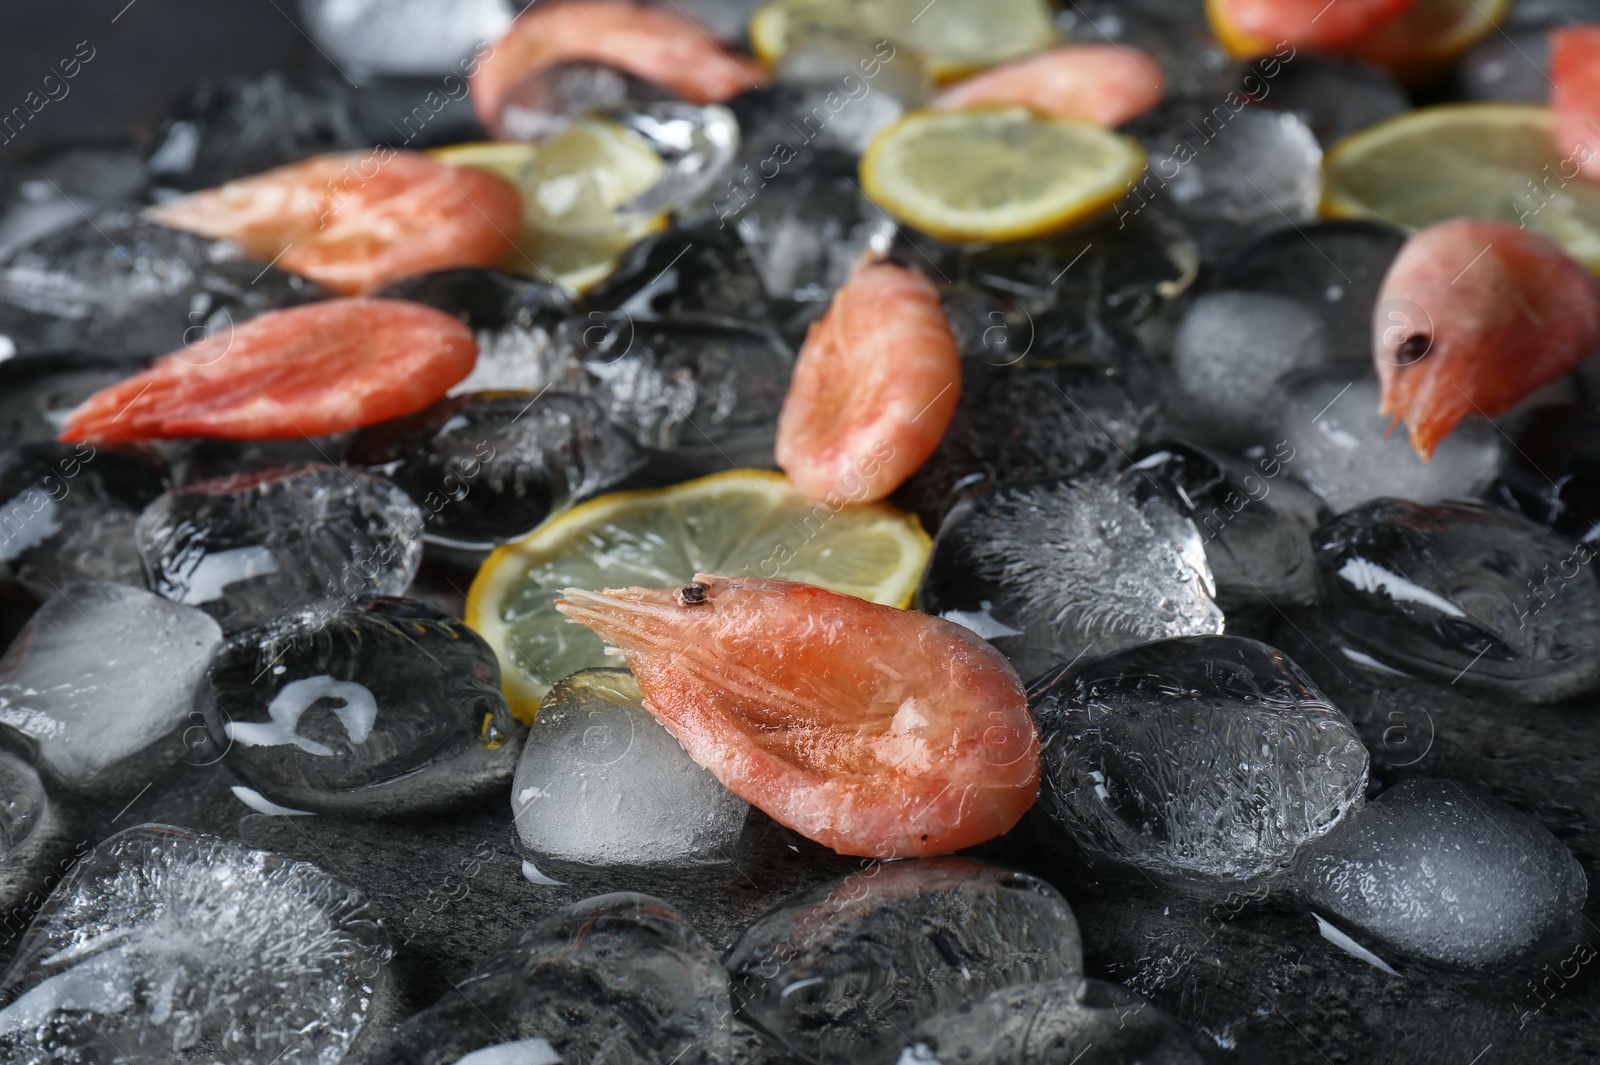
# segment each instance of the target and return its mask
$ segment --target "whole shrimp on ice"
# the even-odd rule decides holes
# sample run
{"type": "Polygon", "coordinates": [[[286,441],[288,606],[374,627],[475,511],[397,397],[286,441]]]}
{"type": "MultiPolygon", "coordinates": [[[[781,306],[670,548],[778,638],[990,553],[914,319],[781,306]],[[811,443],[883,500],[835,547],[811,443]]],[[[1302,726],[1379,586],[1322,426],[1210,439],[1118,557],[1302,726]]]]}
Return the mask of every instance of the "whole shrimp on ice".
{"type": "Polygon", "coordinates": [[[814,586],[782,580],[697,575],[692,583],[673,589],[567,590],[557,609],[622,650],[645,696],[645,707],[670,729],[693,759],[714,773],[728,788],[792,829],[845,854],[884,858],[936,854],[974,845],[1008,831],[1035,801],[1039,777],[1039,743],[1020,680],[1005,658],[967,629],[938,618],[879,605],[814,586]]]}

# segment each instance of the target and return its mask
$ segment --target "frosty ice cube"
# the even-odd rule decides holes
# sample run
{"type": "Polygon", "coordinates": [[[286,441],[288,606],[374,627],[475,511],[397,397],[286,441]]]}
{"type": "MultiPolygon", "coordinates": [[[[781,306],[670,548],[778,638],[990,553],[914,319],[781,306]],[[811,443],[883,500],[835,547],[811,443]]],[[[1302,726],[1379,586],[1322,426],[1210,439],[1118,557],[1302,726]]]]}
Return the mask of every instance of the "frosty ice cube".
{"type": "Polygon", "coordinates": [[[679,1065],[717,1065],[731,1058],[731,1034],[726,973],[694,928],[664,901],[645,895],[618,892],[571,904],[538,921],[463,978],[439,1002],[399,1025],[389,1049],[389,1060],[415,1065],[446,1065],[465,1060],[544,1063],[605,1061],[623,1065],[646,1065],[674,1060],[679,1065]]]}
{"type": "Polygon", "coordinates": [[[1223,632],[1223,614],[1214,601],[1214,583],[1203,543],[1193,521],[1168,501],[1162,486],[1137,471],[1091,473],[1073,479],[1004,486],[953,511],[940,530],[918,597],[919,608],[971,627],[1009,657],[1021,675],[1028,678],[1078,655],[1097,655],[1162,638],[1223,632]]]}
{"type": "Polygon", "coordinates": [[[356,71],[419,75],[442,75],[451,72],[458,62],[498,39],[508,29],[516,10],[511,0],[301,0],[300,7],[307,29],[327,55],[356,71]]]}
{"type": "Polygon", "coordinates": [[[724,788],[709,771],[692,761],[669,731],[644,708],[638,686],[627,669],[588,669],[566,677],[545,696],[523,749],[510,797],[518,836],[541,870],[548,872],[563,861],[596,866],[690,866],[730,862],[750,806],[724,788]]]}
{"type": "Polygon", "coordinates": [[[0,982],[0,1053],[10,1060],[44,1060],[32,1056],[42,1045],[81,1061],[102,1060],[107,1042],[116,1047],[118,1061],[154,1065],[192,1056],[216,1055],[240,1065],[307,1064],[342,1060],[389,1004],[388,943],[363,894],[313,866],[223,839],[162,825],[145,825],[113,835],[75,865],[36,917],[0,982]]]}
{"type": "Polygon", "coordinates": [[[143,570],[134,544],[133,527],[140,511],[163,490],[158,469],[134,457],[96,449],[93,445],[38,442],[0,453],[0,561],[8,562],[17,579],[42,599],[74,580],[90,579],[117,581],[144,587],[143,570]]]}
{"type": "Polygon", "coordinates": [[[1290,373],[1323,365],[1331,359],[1327,326],[1314,310],[1294,300],[1262,293],[1222,291],[1196,298],[1178,326],[1171,353],[1173,373],[1182,393],[1172,401],[1172,417],[1181,424],[1214,439],[1261,443],[1273,418],[1269,403],[1277,381],[1290,373]]]}
{"type": "Polygon", "coordinates": [[[53,231],[81,221],[85,213],[96,214],[114,206],[135,210],[147,183],[142,156],[129,145],[76,145],[35,155],[26,163],[11,170],[0,186],[4,191],[0,203],[0,257],[53,231]]]}
{"type": "Polygon", "coordinates": [[[1052,671],[1030,686],[1030,700],[1043,744],[1042,808],[1090,853],[1180,881],[1228,884],[1282,873],[1302,846],[1328,832],[1363,800],[1369,757],[1349,722],[1283,653],[1254,640],[1224,636],[1197,636],[1149,644],[1052,671]]]}
{"type": "Polygon", "coordinates": [[[0,661],[0,722],[25,734],[37,744],[39,764],[48,773],[74,789],[111,794],[148,784],[183,754],[195,696],[222,635],[217,623],[203,612],[123,584],[99,581],[69,583],[44,603],[0,661]]]}
{"type": "Polygon", "coordinates": [[[169,491],[146,508],[136,525],[136,539],[151,587],[168,599],[206,609],[230,634],[291,614],[326,612],[375,595],[399,595],[409,586],[421,559],[424,512],[394,484],[376,475],[329,466],[279,467],[205,481],[169,491]]]}
{"type": "Polygon", "coordinates": [[[569,376],[568,388],[594,398],[614,423],[631,433],[640,445],[680,464],[685,475],[742,465],[770,465],[777,417],[788,387],[794,356],[774,333],[738,321],[696,317],[652,319],[620,313],[567,321],[557,337],[577,368],[569,376]]]}
{"type": "Polygon", "coordinates": [[[1600,586],[1589,567],[1596,548],[1544,530],[1521,516],[1459,504],[1423,505],[1395,499],[1378,499],[1343,514],[1318,529],[1313,540],[1325,616],[1344,639],[1379,660],[1401,670],[1527,702],[1552,702],[1593,688],[1600,680],[1600,586]]]}
{"type": "Polygon", "coordinates": [[[1306,903],[1396,952],[1455,968],[1501,968],[1562,936],[1578,918],[1588,889],[1584,872],[1570,851],[1539,822],[1466,785],[1452,781],[1412,779],[1391,788],[1349,819],[1346,825],[1309,848],[1298,875],[1306,903]]]}
{"type": "Polygon", "coordinates": [[[1271,437],[1288,442],[1295,452],[1290,472],[1338,513],[1377,497],[1392,496],[1424,503],[1477,497],[1491,484],[1501,464],[1506,444],[1499,432],[1486,420],[1470,416],[1440,443],[1430,462],[1425,462],[1414,453],[1404,433],[1388,431],[1392,418],[1378,414],[1378,383],[1370,368],[1332,367],[1287,378],[1270,406],[1277,412],[1277,425],[1271,437]]]}
{"type": "Polygon", "coordinates": [[[531,530],[554,511],[619,484],[646,461],[631,437],[607,421],[600,407],[587,398],[556,393],[499,392],[457,395],[439,402],[419,413],[360,431],[351,445],[350,460],[385,474],[426,511],[425,536],[432,542],[469,549],[487,549],[531,530]]]}
{"type": "Polygon", "coordinates": [[[209,732],[230,766],[266,796],[283,806],[302,810],[392,815],[447,809],[504,787],[514,771],[518,732],[502,693],[495,654],[465,624],[421,603],[389,597],[338,612],[313,627],[297,628],[255,641],[237,641],[213,663],[203,707],[209,732]]]}
{"type": "Polygon", "coordinates": [[[1196,1034],[1121,985],[1077,977],[1003,989],[946,1014],[932,1017],[913,1029],[895,1065],[1119,1065],[1135,1061],[1152,1065],[1198,1065],[1205,1060],[1196,1034]]]}
{"type": "Polygon", "coordinates": [[[903,1046],[902,1033],[995,989],[1077,976],[1082,973],[1082,949],[1077,924],[1069,907],[1052,886],[1030,874],[1003,870],[960,857],[873,864],[778,907],[748,928],[726,957],[737,1014],[809,1062],[861,1065],[893,1062],[903,1046]]]}

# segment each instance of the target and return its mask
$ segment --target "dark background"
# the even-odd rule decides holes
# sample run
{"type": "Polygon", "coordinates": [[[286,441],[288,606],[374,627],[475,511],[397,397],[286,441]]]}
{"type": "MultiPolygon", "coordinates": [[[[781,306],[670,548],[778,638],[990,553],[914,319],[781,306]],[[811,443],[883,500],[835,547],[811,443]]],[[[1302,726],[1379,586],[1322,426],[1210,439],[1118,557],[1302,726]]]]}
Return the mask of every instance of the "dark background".
{"type": "Polygon", "coordinates": [[[297,0],[132,0],[3,0],[0,4],[0,116],[21,105],[30,91],[42,92],[40,82],[87,40],[95,55],[69,83],[67,96],[44,105],[19,136],[0,146],[0,170],[43,146],[69,140],[130,138],[145,144],[171,101],[186,87],[202,78],[263,72],[274,67],[307,68],[317,61],[316,50],[302,30],[297,0]]]}

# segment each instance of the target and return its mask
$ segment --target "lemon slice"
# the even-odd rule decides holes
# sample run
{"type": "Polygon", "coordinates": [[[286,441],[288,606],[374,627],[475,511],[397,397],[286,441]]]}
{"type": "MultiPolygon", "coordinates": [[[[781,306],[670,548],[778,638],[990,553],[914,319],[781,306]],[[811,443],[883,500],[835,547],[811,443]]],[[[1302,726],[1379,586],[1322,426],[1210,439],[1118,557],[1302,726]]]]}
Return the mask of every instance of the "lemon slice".
{"type": "Polygon", "coordinates": [[[523,200],[523,224],[514,249],[502,264],[503,268],[584,291],[610,273],[618,257],[632,244],[665,224],[665,215],[641,216],[629,212],[625,205],[657,184],[667,166],[642,137],[618,124],[600,119],[579,119],[541,144],[507,143],[477,143],[438,149],[430,154],[442,162],[478,167],[500,175],[518,187],[523,200]]]}
{"type": "Polygon", "coordinates": [[[562,589],[682,585],[699,572],[786,578],[814,584],[883,604],[909,606],[927,558],[931,542],[915,517],[884,504],[834,506],[800,496],[780,473],[734,469],[667,488],[605,495],[552,518],[521,539],[502,545],[484,562],[468,594],[465,620],[497,650],[507,697],[520,720],[531,721],[540,699],[552,684],[578,669],[617,664],[590,630],[567,622],[553,607],[562,589]]]}
{"type": "Polygon", "coordinates": [[[1469,217],[1520,224],[1555,240],[1593,271],[1600,271],[1600,185],[1576,178],[1576,160],[1563,158],[1554,141],[1556,117],[1548,107],[1504,104],[1451,104],[1408,112],[1340,140],[1326,156],[1322,213],[1335,217],[1373,217],[1413,230],[1450,218],[1469,217]]]}
{"type": "Polygon", "coordinates": [[[1120,197],[1145,164],[1145,154],[1135,141],[1086,121],[1045,118],[1019,107],[913,111],[880,132],[869,145],[859,165],[863,189],[881,207],[904,222],[945,240],[1016,240],[1049,233],[1096,214],[1120,197]]]}
{"type": "Polygon", "coordinates": [[[921,53],[935,79],[947,81],[1052,45],[1057,37],[1049,4],[1040,0],[878,0],[775,0],[754,12],[748,28],[753,49],[766,62],[773,63],[800,39],[814,34],[851,36],[869,41],[888,40],[921,53]]]}
{"type": "Polygon", "coordinates": [[[1348,55],[1388,68],[1402,83],[1413,86],[1427,85],[1445,76],[1460,56],[1505,19],[1512,0],[1415,0],[1411,7],[1370,36],[1348,49],[1348,55]]]}

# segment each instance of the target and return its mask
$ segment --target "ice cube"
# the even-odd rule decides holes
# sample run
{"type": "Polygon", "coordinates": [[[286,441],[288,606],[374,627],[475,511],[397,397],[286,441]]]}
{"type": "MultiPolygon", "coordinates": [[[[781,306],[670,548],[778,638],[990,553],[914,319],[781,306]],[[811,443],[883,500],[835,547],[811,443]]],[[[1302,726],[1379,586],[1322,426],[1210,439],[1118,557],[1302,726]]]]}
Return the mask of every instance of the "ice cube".
{"type": "MultiPolygon", "coordinates": [[[[1189,288],[1198,275],[1201,250],[1187,229],[1159,211],[1141,212],[1131,209],[1107,214],[1078,227],[1047,237],[977,246],[959,257],[965,264],[957,268],[967,280],[1016,303],[1035,317],[1062,302],[1077,305],[1099,318],[1136,323],[1154,315],[1189,288]]],[[[1138,201],[1124,200],[1134,209],[1138,201]]]]}
{"type": "Polygon", "coordinates": [[[1452,967],[1489,969],[1504,966],[1563,936],[1578,919],[1588,890],[1584,872],[1572,853],[1539,822],[1468,786],[1453,781],[1412,779],[1393,787],[1353,815],[1344,826],[1309,848],[1297,876],[1306,904],[1399,953],[1452,967]]]}
{"type": "Polygon", "coordinates": [[[611,421],[633,435],[639,445],[679,465],[684,476],[737,466],[770,466],[778,413],[787,391],[794,357],[776,333],[729,319],[693,318],[644,319],[623,312],[567,321],[558,332],[558,340],[575,366],[567,387],[597,400],[611,421]]]}
{"type": "Polygon", "coordinates": [[[528,1065],[537,1062],[612,1062],[621,1065],[674,1062],[678,1065],[719,1065],[731,1059],[731,1033],[726,972],[693,927],[664,901],[645,895],[618,892],[571,904],[538,921],[461,979],[439,1002],[399,1025],[385,1059],[415,1065],[442,1065],[470,1060],[528,1065]]]}
{"type": "Polygon", "coordinates": [[[1075,838],[1084,851],[1180,881],[1217,884],[1251,880],[1281,874],[1304,845],[1328,832],[1362,802],[1369,757],[1352,726],[1293,662],[1275,648],[1241,637],[1199,636],[1153,643],[1054,670],[1030,686],[1030,701],[1044,746],[1040,807],[1075,838]]]}
{"type": "Polygon", "coordinates": [[[43,604],[0,662],[0,722],[28,735],[39,747],[39,763],[51,776],[76,789],[111,794],[148,783],[183,754],[195,697],[207,666],[223,637],[217,623],[204,613],[123,584],[99,581],[69,583],[43,604]]]}
{"type": "Polygon", "coordinates": [[[313,626],[276,632],[252,642],[238,641],[212,663],[203,705],[209,732],[230,766],[273,802],[292,808],[320,812],[396,815],[452,808],[505,787],[516,766],[518,733],[500,687],[498,663],[488,645],[462,622],[416,601],[387,597],[342,610],[313,626]]]}
{"type": "Polygon", "coordinates": [[[753,323],[768,323],[765,291],[753,256],[732,227],[709,224],[673,227],[637,243],[624,254],[612,275],[585,295],[592,325],[594,312],[620,312],[639,317],[668,317],[682,315],[732,316],[753,323]]]}
{"type": "Polygon", "coordinates": [[[604,412],[589,398],[551,392],[499,393],[452,396],[416,414],[362,430],[351,444],[350,461],[386,474],[426,511],[425,535],[430,542],[470,549],[488,549],[531,530],[551,513],[616,485],[643,466],[645,459],[631,437],[607,421],[604,412]]]}
{"type": "Polygon", "coordinates": [[[1523,702],[1553,702],[1594,688],[1600,681],[1600,584],[1588,567],[1597,549],[1547,531],[1519,515],[1456,504],[1426,505],[1381,498],[1350,510],[1318,529],[1313,540],[1324,614],[1345,640],[1384,663],[1414,675],[1427,676],[1523,702]]]}
{"type": "Polygon", "coordinates": [[[1446,499],[1471,499],[1483,493],[1492,482],[1501,464],[1506,441],[1492,423],[1471,415],[1441,442],[1429,463],[1416,456],[1404,431],[1390,432],[1391,418],[1378,414],[1379,385],[1370,367],[1331,367],[1286,379],[1270,405],[1278,414],[1274,436],[1293,450],[1290,472],[1338,513],[1377,497],[1388,496],[1428,503],[1446,499]]]}
{"type": "Polygon", "coordinates": [[[37,155],[8,173],[0,206],[0,258],[52,231],[80,222],[85,214],[95,215],[111,207],[134,209],[142,199],[147,181],[141,155],[128,145],[76,145],[37,155]]]}
{"type": "Polygon", "coordinates": [[[627,669],[589,669],[567,676],[546,695],[524,747],[510,798],[519,839],[542,870],[558,869],[562,861],[598,866],[687,866],[730,862],[750,807],[689,758],[672,734],[643,707],[640,689],[627,669]]]}
{"type": "Polygon", "coordinates": [[[330,610],[377,595],[398,595],[407,589],[421,559],[424,512],[395,484],[372,474],[330,466],[280,467],[206,481],[169,491],[146,508],[136,524],[136,540],[151,586],[165,598],[201,607],[218,619],[230,634],[289,615],[330,610]]]}
{"type": "Polygon", "coordinates": [[[516,10],[511,0],[301,0],[300,9],[309,33],[335,63],[348,65],[353,76],[368,72],[420,75],[444,75],[456,68],[458,62],[500,38],[510,24],[516,10]]]}
{"type": "Polygon", "coordinates": [[[1465,54],[1460,61],[1459,76],[1463,92],[1469,99],[1547,105],[1550,99],[1552,82],[1548,74],[1549,54],[1548,28],[1541,26],[1536,28],[1514,29],[1488,35],[1465,54]]]}
{"type": "Polygon", "coordinates": [[[312,283],[265,264],[244,259],[236,246],[137,220],[133,215],[111,212],[58,229],[13,252],[0,263],[0,336],[8,337],[18,353],[71,350],[103,355],[148,355],[173,351],[203,339],[210,332],[243,322],[259,314],[325,297],[327,293],[312,283]]]}
{"type": "Polygon", "coordinates": [[[1140,141],[1150,156],[1143,172],[1134,179],[1134,188],[1114,209],[1122,220],[1152,208],[1173,212],[1186,222],[1209,259],[1223,257],[1255,232],[1315,219],[1321,194],[1322,151],[1311,129],[1295,115],[1213,99],[1170,99],[1127,123],[1122,130],[1140,141]]]}
{"type": "Polygon", "coordinates": [[[1600,408],[1585,404],[1564,404],[1538,407],[1530,410],[1500,473],[1500,495],[1533,519],[1568,537],[1590,541],[1600,539],[1600,408]]]}
{"type": "Polygon", "coordinates": [[[1325,150],[1342,138],[1411,109],[1411,99],[1388,71],[1372,64],[1340,57],[1305,54],[1295,56],[1292,62],[1258,61],[1241,80],[1240,91],[1268,108],[1293,114],[1309,127],[1325,150]]]}
{"type": "Polygon", "coordinates": [[[1218,288],[1259,292],[1288,297],[1316,310],[1327,324],[1330,353],[1333,359],[1368,365],[1372,357],[1372,317],[1383,278],[1407,234],[1386,223],[1362,220],[1331,220],[1277,229],[1250,243],[1218,272],[1218,288]]]}
{"type": "Polygon", "coordinates": [[[990,617],[1020,634],[992,639],[1025,679],[1079,655],[1097,655],[1167,637],[1222,632],[1224,616],[1213,600],[1214,584],[1202,541],[1194,523],[1167,501],[1159,485],[1132,471],[1088,474],[1074,479],[1005,486],[952,512],[940,531],[918,597],[919,609],[936,614],[979,611],[987,601],[990,617]]]}
{"type": "Polygon", "coordinates": [[[1173,373],[1184,394],[1174,401],[1173,418],[1211,436],[1261,442],[1263,423],[1271,424],[1270,399],[1277,381],[1289,373],[1322,365],[1331,359],[1327,327],[1314,310],[1292,299],[1263,293],[1222,291],[1196,298],[1177,329],[1172,352],[1173,373]]]}
{"type": "Polygon", "coordinates": [[[768,295],[779,299],[826,303],[864,253],[883,253],[889,250],[896,224],[862,194],[853,176],[821,165],[773,180],[745,205],[734,223],[751,256],[768,295]]]}
{"type": "Polygon", "coordinates": [[[726,957],[737,1014],[808,1062],[860,1065],[893,1062],[904,1045],[901,1034],[999,988],[1049,981],[1082,974],[1082,945],[1073,912],[1053,887],[1030,874],[1000,869],[961,857],[876,863],[781,905],[747,929],[726,957]]]}
{"type": "Polygon", "coordinates": [[[665,213],[687,207],[713,188],[728,170],[740,146],[740,126],[733,112],[721,104],[698,105],[676,102],[642,104],[606,112],[606,119],[642,137],[665,163],[665,171],[656,183],[623,206],[622,212],[642,223],[665,213]]]}
{"type": "Polygon", "coordinates": [[[542,141],[566,128],[572,120],[591,112],[634,108],[645,104],[677,100],[676,95],[664,87],[604,63],[579,60],[552,64],[537,68],[506,91],[501,101],[495,131],[499,139],[529,142],[542,141]]]}
{"type": "Polygon", "coordinates": [[[1216,599],[1225,607],[1255,602],[1288,604],[1310,602],[1315,596],[1315,569],[1309,536],[1319,522],[1320,503],[1315,496],[1282,474],[1287,467],[1282,455],[1266,455],[1249,464],[1224,459],[1202,449],[1175,440],[1152,445],[1132,466],[1170,487],[1170,500],[1193,521],[1200,534],[1217,589],[1216,599]]]}
{"type": "Polygon", "coordinates": [[[392,1003],[385,936],[362,893],[308,864],[211,836],[162,825],[146,825],[124,831],[99,844],[68,872],[29,928],[0,985],[0,1058],[21,1062],[114,1060],[139,1065],[218,1060],[244,1065],[309,1065],[340,1061],[392,1003]]]}
{"type": "MultiPolygon", "coordinates": [[[[1069,476],[1117,461],[1134,448],[1152,412],[1130,398],[1121,373],[1067,363],[1053,351],[1024,349],[1020,355],[1010,355],[1011,338],[998,332],[990,336],[997,351],[992,359],[963,358],[961,397],[951,423],[935,451],[897,493],[894,500],[919,512],[928,528],[936,529],[963,495],[978,494],[997,484],[1069,476]]],[[[1003,318],[993,328],[1008,329],[1003,318]]]]}
{"type": "Polygon", "coordinates": [[[1021,987],[1003,988],[948,1013],[929,1018],[913,1029],[895,1065],[1121,1065],[1132,1062],[1166,1065],[1199,1065],[1206,1060],[1195,1033],[1122,986],[1075,976],[1021,987]]]}
{"type": "Polygon", "coordinates": [[[18,581],[42,599],[77,579],[100,579],[144,586],[144,575],[134,543],[133,526],[141,510],[163,491],[159,471],[151,464],[134,457],[96,449],[93,445],[38,442],[0,453],[0,560],[9,563],[18,581]]]}
{"type": "Polygon", "coordinates": [[[354,116],[351,85],[333,74],[295,75],[275,71],[260,75],[219,79],[200,83],[180,97],[161,126],[146,165],[157,189],[186,192],[210,187],[322,153],[366,147],[367,141],[354,116]]]}
{"type": "Polygon", "coordinates": [[[23,903],[31,893],[49,889],[41,874],[41,868],[55,856],[67,823],[53,805],[32,762],[36,750],[29,741],[0,726],[0,906],[9,909],[23,903]]]}

